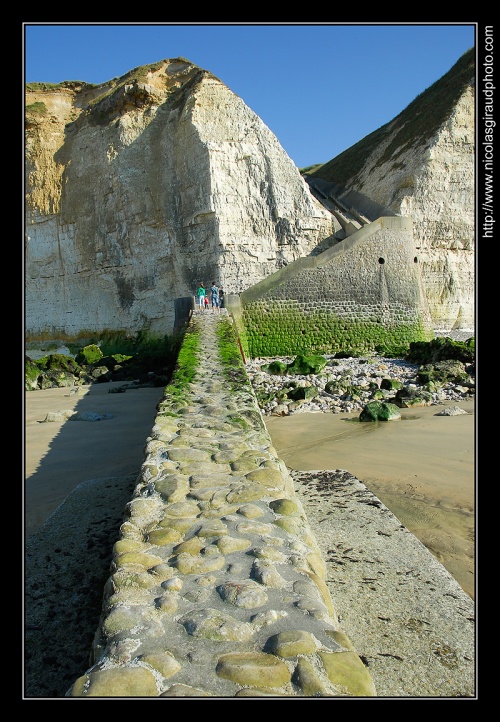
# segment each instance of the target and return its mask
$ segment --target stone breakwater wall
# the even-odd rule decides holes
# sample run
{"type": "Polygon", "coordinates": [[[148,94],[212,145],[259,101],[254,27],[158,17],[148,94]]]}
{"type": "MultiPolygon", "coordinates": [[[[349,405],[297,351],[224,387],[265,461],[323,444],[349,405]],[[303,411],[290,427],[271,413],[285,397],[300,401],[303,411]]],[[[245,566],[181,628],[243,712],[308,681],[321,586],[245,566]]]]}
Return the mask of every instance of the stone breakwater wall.
{"type": "Polygon", "coordinates": [[[91,653],[91,667],[68,689],[67,697],[372,697],[377,694],[371,676],[341,626],[325,581],[326,567],[287,468],[277,456],[249,381],[241,383],[246,376],[231,320],[223,308],[221,315],[195,310],[186,333],[197,336],[197,369],[183,398],[166,389],[145,448],[145,459],[114,549],[110,575],[104,591],[102,613],[91,653]],[[238,382],[234,384],[235,355],[229,365],[221,355],[220,332],[223,328],[241,364],[238,382]]]}
{"type": "Polygon", "coordinates": [[[421,282],[418,256],[413,239],[413,226],[410,218],[396,217],[381,217],[321,254],[298,259],[244,291],[240,296],[226,295],[226,305],[235,319],[245,353],[250,357],[266,357],[295,354],[305,351],[330,354],[351,349],[353,355],[374,351],[383,355],[387,350],[404,349],[410,341],[433,339],[432,324],[421,282]]]}

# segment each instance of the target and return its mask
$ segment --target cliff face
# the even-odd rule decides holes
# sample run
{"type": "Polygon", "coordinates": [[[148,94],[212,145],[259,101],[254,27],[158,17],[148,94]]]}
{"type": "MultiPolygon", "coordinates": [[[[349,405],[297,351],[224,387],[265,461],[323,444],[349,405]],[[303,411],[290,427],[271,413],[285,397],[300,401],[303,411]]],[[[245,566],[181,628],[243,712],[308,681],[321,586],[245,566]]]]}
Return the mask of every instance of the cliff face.
{"type": "Polygon", "coordinates": [[[472,50],[464,54],[449,72],[413,101],[398,117],[311,174],[359,192],[390,209],[399,215],[411,217],[424,290],[435,329],[474,329],[475,235],[475,125],[474,54],[472,50]]]}
{"type": "MultiPolygon", "coordinates": [[[[68,338],[111,330],[165,334],[174,330],[174,299],[193,295],[200,281],[221,283],[228,294],[239,294],[297,258],[315,254],[333,244],[340,225],[315,197],[266,124],[216,77],[180,57],[141,67],[98,87],[71,81],[55,87],[28,87],[26,101],[26,338],[68,338]]],[[[402,216],[411,216],[423,289],[435,329],[474,329],[474,252],[474,55],[472,49],[442,78],[412,102],[399,116],[311,174],[358,192],[402,216]]]]}
{"type": "Polygon", "coordinates": [[[79,83],[26,91],[26,336],[74,337],[82,333],[108,330],[145,331],[161,335],[173,330],[175,298],[193,295],[199,282],[220,281],[227,293],[239,293],[295,259],[329,246],[338,227],[329,213],[314,199],[296,167],[265,124],[217,78],[180,57],[138,69],[98,87],[79,83]]]}

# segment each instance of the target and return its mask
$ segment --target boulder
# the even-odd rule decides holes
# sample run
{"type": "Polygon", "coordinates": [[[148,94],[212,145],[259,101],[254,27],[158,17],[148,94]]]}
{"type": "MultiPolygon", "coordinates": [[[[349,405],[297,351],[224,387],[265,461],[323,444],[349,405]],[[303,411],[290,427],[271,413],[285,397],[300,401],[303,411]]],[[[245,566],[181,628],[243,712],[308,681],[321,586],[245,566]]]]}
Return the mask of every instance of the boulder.
{"type": "Polygon", "coordinates": [[[359,421],[383,421],[396,420],[401,418],[401,414],[398,407],[394,404],[385,402],[375,401],[370,401],[362,410],[359,416],[359,421]]]}

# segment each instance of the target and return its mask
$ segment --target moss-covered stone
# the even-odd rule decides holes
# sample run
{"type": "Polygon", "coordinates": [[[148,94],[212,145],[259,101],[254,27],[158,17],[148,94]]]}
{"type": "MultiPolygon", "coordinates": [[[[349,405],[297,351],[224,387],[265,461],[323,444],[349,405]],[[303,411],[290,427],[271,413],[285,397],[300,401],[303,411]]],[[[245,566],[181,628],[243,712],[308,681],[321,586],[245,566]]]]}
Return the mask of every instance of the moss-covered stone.
{"type": "Polygon", "coordinates": [[[389,323],[385,321],[353,320],[337,316],[332,310],[327,313],[320,310],[307,310],[299,304],[291,305],[287,308],[278,308],[275,304],[264,300],[247,304],[242,311],[239,332],[244,327],[248,355],[253,358],[259,357],[288,356],[296,354],[337,354],[349,350],[349,356],[361,356],[371,353],[375,353],[389,357],[402,357],[407,353],[411,342],[420,341],[428,341],[432,334],[419,319],[417,315],[408,313],[404,318],[389,323]]]}
{"type": "Polygon", "coordinates": [[[432,392],[429,391],[420,387],[403,387],[399,390],[398,390],[394,398],[394,403],[400,408],[410,408],[414,406],[430,406],[433,402],[433,397],[432,392]]]}
{"type": "Polygon", "coordinates": [[[103,354],[100,348],[97,344],[93,344],[86,346],[80,350],[75,359],[77,363],[89,365],[90,364],[95,364],[103,358],[103,354]]]}
{"type": "Polygon", "coordinates": [[[359,416],[359,420],[363,422],[368,421],[381,421],[396,420],[401,418],[401,414],[398,406],[392,403],[389,403],[377,401],[371,401],[365,405],[359,416]]]}
{"type": "Polygon", "coordinates": [[[321,355],[305,354],[299,354],[287,368],[288,373],[300,375],[318,374],[323,370],[327,363],[327,359],[321,355]]]}
{"type": "Polygon", "coordinates": [[[458,360],[444,360],[420,366],[417,373],[417,382],[423,385],[431,382],[440,383],[451,382],[455,384],[466,384],[470,381],[470,377],[465,368],[464,363],[458,360]]]}
{"type": "Polygon", "coordinates": [[[386,390],[396,390],[401,389],[405,386],[401,381],[391,378],[383,378],[380,385],[380,388],[386,390]]]}
{"type": "Polygon", "coordinates": [[[409,346],[405,359],[411,363],[423,365],[445,360],[457,360],[466,363],[470,363],[474,361],[475,355],[475,340],[473,337],[465,341],[455,341],[448,337],[438,337],[430,341],[412,341],[409,346]]]}
{"type": "Polygon", "coordinates": [[[287,397],[295,401],[306,400],[310,400],[316,397],[319,393],[318,389],[314,386],[300,386],[293,388],[289,389],[287,393],[287,397]]]}
{"type": "Polygon", "coordinates": [[[287,373],[288,365],[284,362],[276,360],[269,364],[261,366],[261,370],[269,374],[274,375],[284,375],[287,373]]]}

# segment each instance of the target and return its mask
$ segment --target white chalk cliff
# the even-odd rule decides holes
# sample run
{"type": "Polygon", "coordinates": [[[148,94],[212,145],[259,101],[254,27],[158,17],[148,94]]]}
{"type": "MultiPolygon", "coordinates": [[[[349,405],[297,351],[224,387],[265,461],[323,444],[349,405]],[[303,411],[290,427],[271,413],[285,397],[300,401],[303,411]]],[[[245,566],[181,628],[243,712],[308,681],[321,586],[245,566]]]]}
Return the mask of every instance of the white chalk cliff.
{"type": "Polygon", "coordinates": [[[449,72],[420,95],[396,118],[312,174],[356,191],[389,208],[398,215],[411,217],[424,290],[435,329],[474,329],[475,297],[475,68],[474,52],[470,50],[461,57],[449,72]]]}
{"type": "Polygon", "coordinates": [[[27,91],[26,160],[26,336],[47,334],[73,336],[83,332],[123,329],[132,333],[143,330],[159,334],[172,332],[175,298],[194,295],[199,282],[220,281],[227,293],[237,293],[328,241],[337,228],[332,217],[311,194],[306,183],[269,128],[221,80],[183,59],[175,59],[138,69],[101,87],[73,83],[27,91]]]}
{"type": "MultiPolygon", "coordinates": [[[[193,295],[200,281],[221,283],[227,293],[239,293],[294,260],[329,247],[341,226],[316,199],[273,133],[258,116],[218,78],[180,57],[141,67],[99,86],[69,80],[57,86],[39,84],[26,86],[26,272],[25,313],[27,338],[73,338],[108,331],[171,333],[174,321],[174,299],[193,295]]],[[[366,156],[362,167],[338,180],[402,215],[413,217],[424,288],[436,328],[472,328],[474,309],[474,91],[471,85],[454,104],[452,112],[431,138],[410,143],[387,161],[383,156],[391,141],[390,133],[366,156]]]]}

